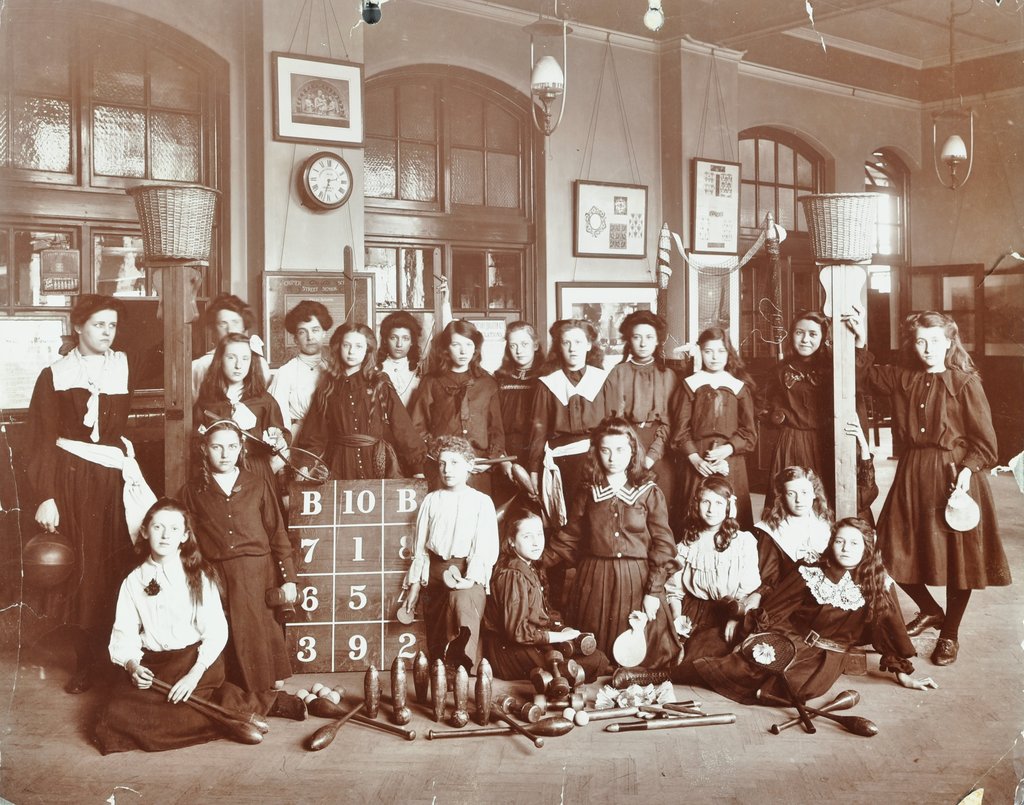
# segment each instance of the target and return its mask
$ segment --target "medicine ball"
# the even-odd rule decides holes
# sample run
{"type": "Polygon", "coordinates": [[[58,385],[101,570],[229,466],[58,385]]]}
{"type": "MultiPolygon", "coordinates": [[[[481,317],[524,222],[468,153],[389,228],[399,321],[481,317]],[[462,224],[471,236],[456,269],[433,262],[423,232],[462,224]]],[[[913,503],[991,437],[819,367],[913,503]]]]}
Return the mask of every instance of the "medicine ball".
{"type": "Polygon", "coordinates": [[[59,533],[41,532],[30,539],[25,545],[23,551],[24,584],[41,589],[48,589],[58,586],[69,578],[75,564],[75,551],[68,539],[59,533]]]}

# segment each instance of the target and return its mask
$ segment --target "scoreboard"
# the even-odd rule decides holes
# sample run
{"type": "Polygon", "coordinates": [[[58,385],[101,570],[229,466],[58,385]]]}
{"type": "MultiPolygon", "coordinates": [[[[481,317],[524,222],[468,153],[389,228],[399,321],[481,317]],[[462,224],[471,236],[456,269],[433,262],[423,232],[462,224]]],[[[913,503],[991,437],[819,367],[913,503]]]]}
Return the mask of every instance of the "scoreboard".
{"type": "Polygon", "coordinates": [[[425,480],[389,479],[362,481],[332,481],[315,488],[293,485],[290,496],[289,535],[296,552],[300,619],[284,626],[293,673],[362,671],[372,664],[381,669],[389,667],[397,655],[411,661],[421,648],[425,650],[425,632],[421,621],[403,625],[395,618],[405,576],[410,566],[415,544],[415,524],[418,510],[428,490],[425,480]]]}

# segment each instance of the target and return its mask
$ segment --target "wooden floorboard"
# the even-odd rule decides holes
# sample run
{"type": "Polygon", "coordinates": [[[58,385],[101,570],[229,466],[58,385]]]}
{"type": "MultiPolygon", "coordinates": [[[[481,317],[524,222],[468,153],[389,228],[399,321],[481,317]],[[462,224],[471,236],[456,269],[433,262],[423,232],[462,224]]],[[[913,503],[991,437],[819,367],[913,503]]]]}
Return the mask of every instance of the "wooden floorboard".
{"type": "MultiPolygon", "coordinates": [[[[302,742],[322,721],[274,722],[263,744],[252,748],[223,741],[168,753],[101,756],[89,742],[89,728],[100,694],[72,697],[62,693],[67,658],[58,641],[17,656],[0,656],[0,707],[0,796],[17,805],[64,803],[393,803],[507,803],[513,805],[672,803],[955,803],[977,786],[986,788],[985,803],[1011,803],[1024,767],[1024,753],[1019,745],[1024,718],[1024,626],[1024,570],[1014,586],[975,593],[963,627],[961,660],[949,668],[936,668],[927,661],[935,636],[918,638],[917,672],[932,675],[941,688],[927,693],[904,690],[876,671],[865,677],[842,677],[833,691],[855,687],[863,697],[855,712],[876,721],[881,733],[870,739],[850,735],[834,724],[820,722],[815,736],[794,729],[774,737],[768,726],[790,715],[781,709],[739,706],[705,690],[679,686],[677,696],[705,701],[707,712],[736,712],[737,724],[670,732],[611,734],[591,724],[537,750],[517,737],[410,743],[349,724],[321,754],[303,751],[302,742]],[[40,679],[37,662],[45,663],[47,677],[40,679]]],[[[993,481],[1011,568],[1024,568],[1024,499],[1009,478],[1003,475],[993,481]]],[[[318,680],[360,689],[358,674],[297,677],[288,682],[292,690],[318,680]]],[[[413,724],[421,733],[435,725],[418,711],[413,724]]],[[[892,464],[879,461],[879,476],[891,478],[892,464]]],[[[904,600],[905,615],[913,615],[910,603],[904,600]]]]}

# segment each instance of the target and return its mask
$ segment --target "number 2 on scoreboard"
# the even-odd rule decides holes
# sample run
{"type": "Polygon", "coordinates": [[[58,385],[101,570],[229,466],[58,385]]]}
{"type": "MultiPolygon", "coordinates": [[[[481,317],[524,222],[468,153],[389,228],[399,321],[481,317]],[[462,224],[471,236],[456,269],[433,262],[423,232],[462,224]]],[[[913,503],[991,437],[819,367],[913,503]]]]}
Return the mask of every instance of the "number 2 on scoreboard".
{"type": "Polygon", "coordinates": [[[415,652],[413,648],[416,643],[416,636],[412,633],[406,632],[399,635],[399,648],[398,657],[405,659],[411,659],[415,657],[415,652]]]}

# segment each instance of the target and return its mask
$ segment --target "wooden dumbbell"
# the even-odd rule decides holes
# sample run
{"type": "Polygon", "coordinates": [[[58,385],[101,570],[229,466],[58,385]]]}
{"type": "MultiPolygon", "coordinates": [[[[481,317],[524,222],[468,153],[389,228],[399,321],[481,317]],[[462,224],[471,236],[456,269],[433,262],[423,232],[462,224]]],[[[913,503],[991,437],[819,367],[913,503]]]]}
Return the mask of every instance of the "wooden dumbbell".
{"type": "Polygon", "coordinates": [[[422,705],[427,705],[429,699],[430,677],[430,666],[426,653],[421,650],[416,655],[413,661],[413,678],[417,701],[422,705]]]}
{"type": "Polygon", "coordinates": [[[569,659],[564,663],[563,672],[569,682],[571,689],[575,690],[579,686],[585,683],[585,672],[581,666],[573,659],[569,659]]]}
{"type": "Polygon", "coordinates": [[[564,662],[564,657],[560,652],[552,650],[545,655],[545,660],[550,671],[552,679],[548,684],[545,692],[550,700],[559,700],[567,698],[571,692],[571,687],[569,683],[562,674],[559,664],[564,662]]]}
{"type": "Polygon", "coordinates": [[[590,656],[595,652],[597,647],[595,635],[592,633],[582,633],[572,640],[562,645],[562,650],[567,659],[579,656],[590,656]]]}
{"type": "Polygon", "coordinates": [[[564,710],[570,708],[576,711],[581,710],[585,708],[585,698],[581,693],[573,692],[566,697],[559,699],[549,699],[547,706],[548,712],[560,713],[564,710]]]}

